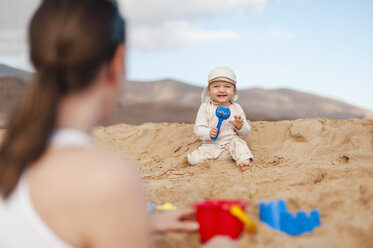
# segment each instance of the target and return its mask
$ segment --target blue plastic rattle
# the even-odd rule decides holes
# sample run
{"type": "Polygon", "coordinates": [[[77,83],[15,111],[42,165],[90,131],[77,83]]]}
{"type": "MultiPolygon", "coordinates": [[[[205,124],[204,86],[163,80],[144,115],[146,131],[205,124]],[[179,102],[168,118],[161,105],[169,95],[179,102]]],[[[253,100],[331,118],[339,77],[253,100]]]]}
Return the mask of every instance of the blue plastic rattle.
{"type": "Polygon", "coordinates": [[[215,113],[219,120],[218,119],[218,124],[217,126],[218,132],[216,136],[211,140],[216,141],[219,135],[220,130],[222,122],[230,117],[230,109],[225,107],[219,106],[216,110],[216,112],[215,113]]]}

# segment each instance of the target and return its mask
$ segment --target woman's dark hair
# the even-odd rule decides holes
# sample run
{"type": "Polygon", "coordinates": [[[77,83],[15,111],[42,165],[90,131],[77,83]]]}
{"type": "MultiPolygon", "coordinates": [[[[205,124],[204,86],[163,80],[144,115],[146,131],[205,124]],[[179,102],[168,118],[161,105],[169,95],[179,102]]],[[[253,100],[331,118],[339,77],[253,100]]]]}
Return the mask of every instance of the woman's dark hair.
{"type": "Polygon", "coordinates": [[[100,68],[111,60],[118,46],[125,42],[125,28],[124,21],[119,12],[115,2],[107,0],[43,0],[30,22],[29,33],[30,57],[36,71],[35,75],[24,96],[17,105],[7,124],[7,129],[0,150],[0,193],[5,199],[9,196],[17,184],[20,177],[27,167],[41,157],[48,145],[49,140],[56,124],[59,101],[68,94],[86,89],[94,80],[100,68]]]}

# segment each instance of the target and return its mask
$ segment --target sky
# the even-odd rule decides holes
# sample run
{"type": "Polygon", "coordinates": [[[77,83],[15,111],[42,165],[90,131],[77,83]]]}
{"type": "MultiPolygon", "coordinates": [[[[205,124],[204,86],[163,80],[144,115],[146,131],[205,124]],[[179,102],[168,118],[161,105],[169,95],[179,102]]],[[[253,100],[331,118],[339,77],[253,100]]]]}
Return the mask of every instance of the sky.
{"type": "MultiPolygon", "coordinates": [[[[198,86],[206,86],[208,73],[216,66],[228,66],[236,72],[238,89],[258,87],[266,89],[287,88],[334,98],[368,109],[373,110],[373,13],[373,1],[369,0],[190,0],[119,0],[121,10],[127,20],[128,39],[127,70],[127,79],[133,80],[149,81],[170,78],[198,86]]],[[[33,70],[28,58],[27,35],[27,23],[40,0],[0,0],[0,63],[28,70],[33,70]]]]}

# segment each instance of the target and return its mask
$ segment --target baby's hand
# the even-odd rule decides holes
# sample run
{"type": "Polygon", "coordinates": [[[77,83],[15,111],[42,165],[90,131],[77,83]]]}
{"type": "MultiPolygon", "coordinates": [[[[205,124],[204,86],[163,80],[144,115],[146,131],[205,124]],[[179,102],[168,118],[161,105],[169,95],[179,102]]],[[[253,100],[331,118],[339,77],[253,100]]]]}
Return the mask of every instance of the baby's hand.
{"type": "Polygon", "coordinates": [[[210,131],[210,138],[212,139],[216,137],[218,133],[218,129],[216,128],[212,128],[210,131]]]}
{"type": "Polygon", "coordinates": [[[242,127],[244,123],[243,118],[242,120],[241,116],[239,116],[235,115],[234,117],[234,121],[229,121],[229,123],[233,124],[237,130],[240,130],[242,127]]]}

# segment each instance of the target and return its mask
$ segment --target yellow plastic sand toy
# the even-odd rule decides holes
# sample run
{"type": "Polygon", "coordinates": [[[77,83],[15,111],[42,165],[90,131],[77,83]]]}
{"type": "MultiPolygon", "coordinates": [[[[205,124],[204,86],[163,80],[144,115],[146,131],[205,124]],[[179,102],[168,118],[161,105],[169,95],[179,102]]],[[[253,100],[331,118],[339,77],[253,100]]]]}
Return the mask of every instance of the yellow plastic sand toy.
{"type": "Polygon", "coordinates": [[[175,206],[170,203],[166,203],[162,205],[159,205],[155,208],[158,210],[165,210],[163,211],[176,210],[177,208],[175,206]]]}
{"type": "Polygon", "coordinates": [[[246,228],[247,231],[252,232],[256,232],[257,230],[256,225],[245,213],[241,208],[241,207],[237,205],[233,205],[232,207],[231,205],[230,212],[231,214],[239,219],[245,224],[246,228]]]}

